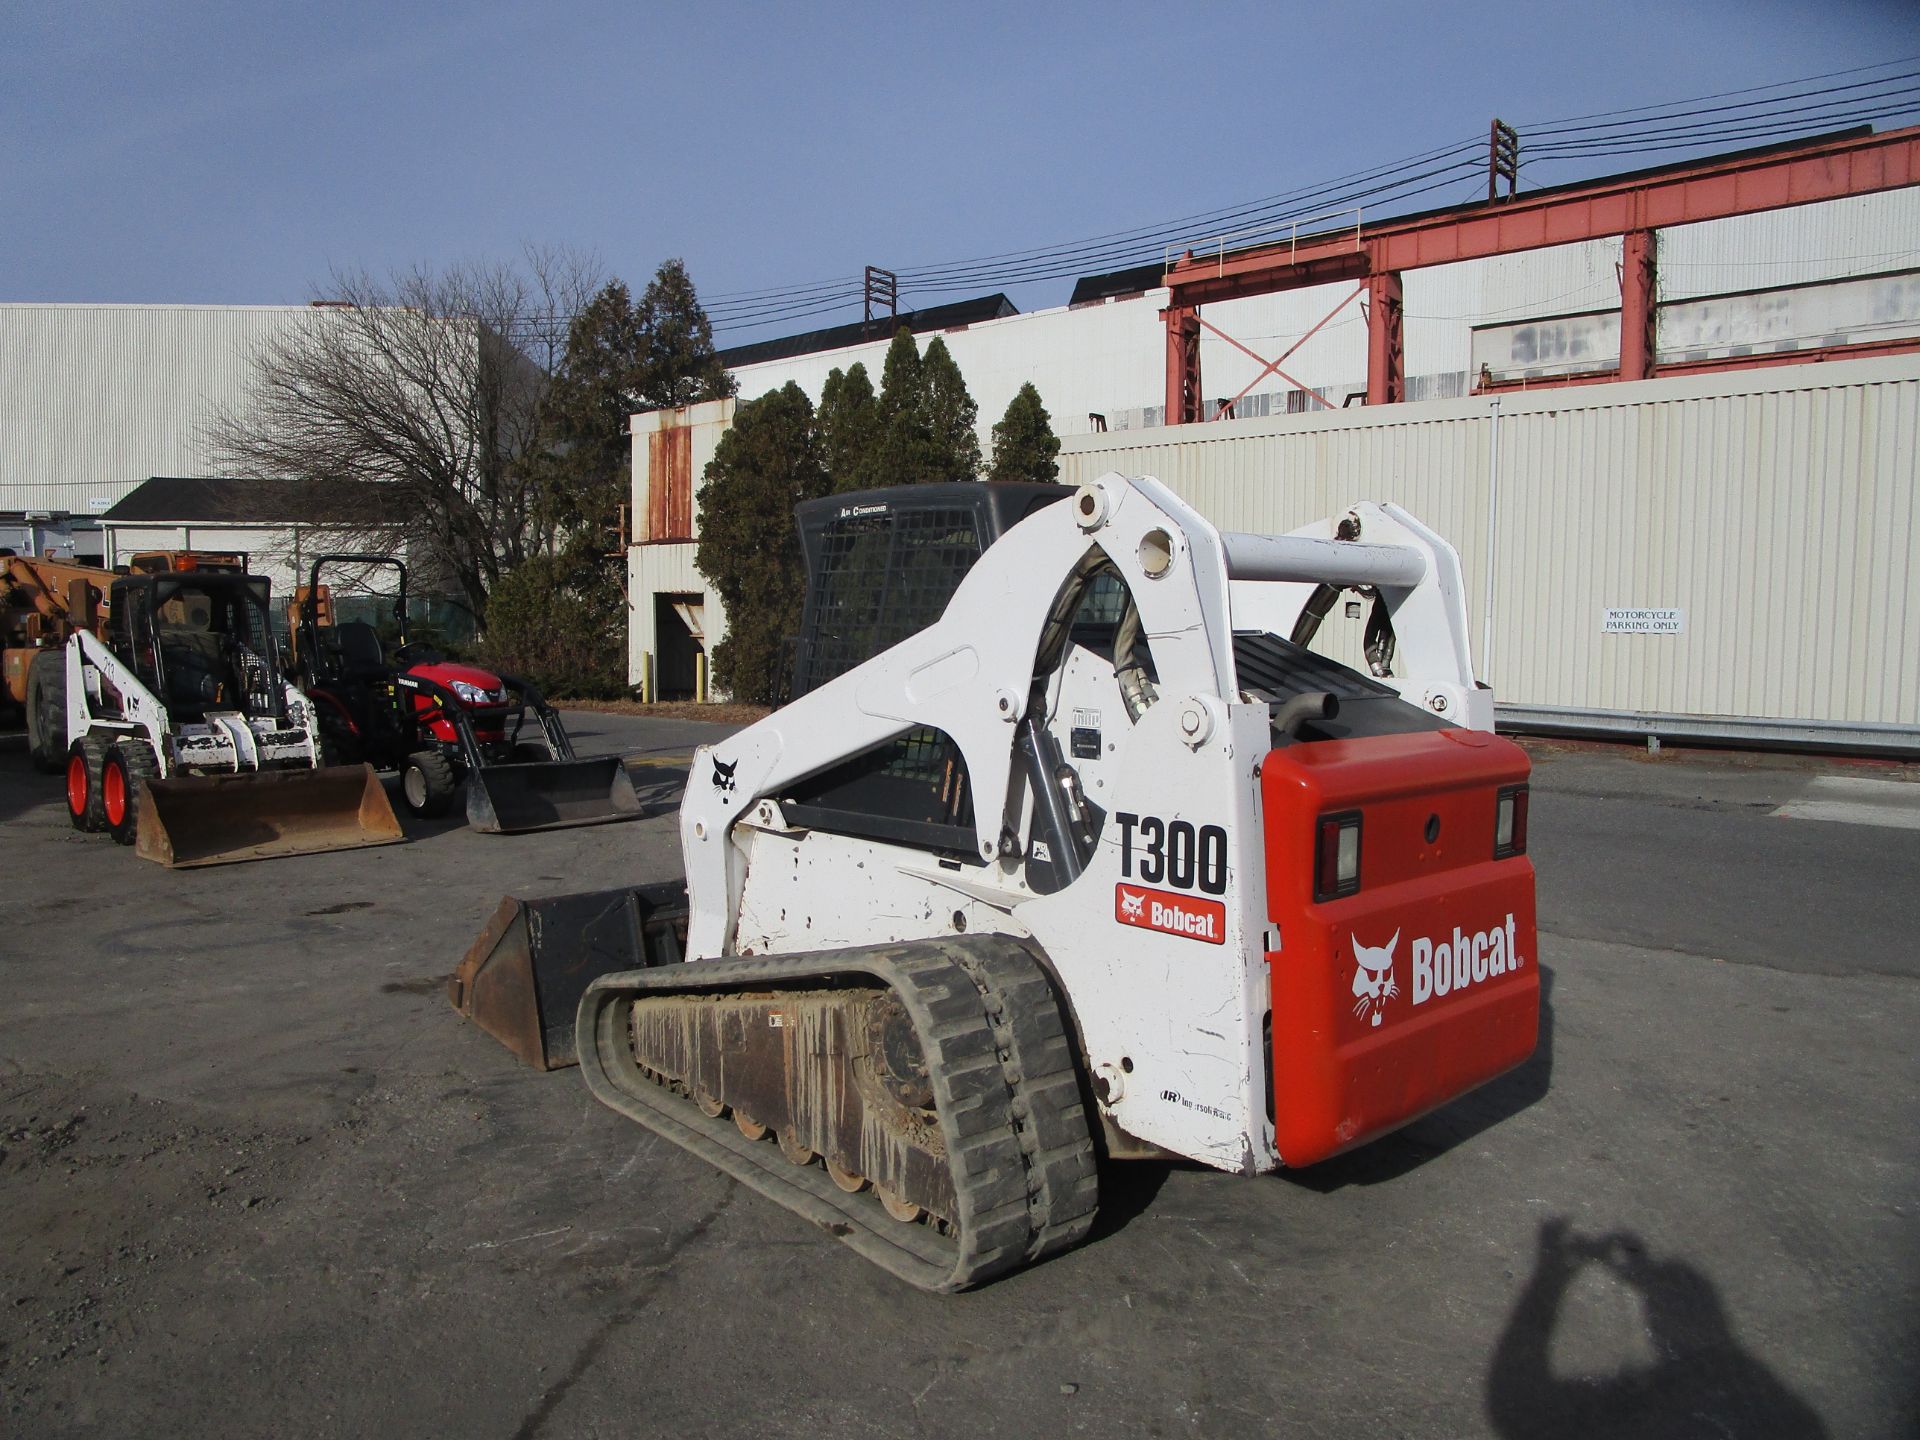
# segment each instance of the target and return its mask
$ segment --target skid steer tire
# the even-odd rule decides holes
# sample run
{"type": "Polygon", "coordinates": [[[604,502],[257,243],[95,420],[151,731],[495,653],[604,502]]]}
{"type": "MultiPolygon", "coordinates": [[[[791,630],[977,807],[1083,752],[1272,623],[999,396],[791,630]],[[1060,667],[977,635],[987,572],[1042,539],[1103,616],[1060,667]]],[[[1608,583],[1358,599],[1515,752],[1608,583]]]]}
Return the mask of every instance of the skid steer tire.
{"type": "Polygon", "coordinates": [[[106,827],[116,843],[133,846],[137,838],[139,803],[148,781],[158,776],[159,766],[152,746],[144,739],[123,738],[115,744],[105,758],[102,774],[102,805],[106,827]]]}
{"type": "Polygon", "coordinates": [[[106,828],[102,791],[103,774],[108,748],[107,742],[100,737],[89,735],[74,741],[70,748],[66,764],[66,796],[69,819],[75,829],[84,833],[97,833],[106,828]]]}
{"type": "Polygon", "coordinates": [[[25,716],[31,762],[40,773],[59,774],[65,769],[68,752],[66,734],[66,679],[64,650],[52,649],[36,655],[29,671],[25,716]]]}
{"type": "Polygon", "coordinates": [[[403,802],[411,813],[422,818],[434,818],[444,815],[450,807],[457,785],[451,763],[439,751],[423,750],[410,754],[401,770],[401,789],[403,802]]]}

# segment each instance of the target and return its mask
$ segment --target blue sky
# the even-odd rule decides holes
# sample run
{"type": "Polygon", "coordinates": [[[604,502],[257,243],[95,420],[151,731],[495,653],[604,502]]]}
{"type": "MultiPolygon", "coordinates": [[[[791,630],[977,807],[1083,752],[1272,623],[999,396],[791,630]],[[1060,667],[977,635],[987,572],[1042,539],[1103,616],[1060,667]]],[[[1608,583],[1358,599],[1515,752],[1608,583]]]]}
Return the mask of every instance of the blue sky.
{"type": "MultiPolygon", "coordinates": [[[[891,4],[98,4],[0,0],[0,300],[294,304],[324,292],[329,271],[513,259],[525,242],[578,246],[638,289],[663,257],[682,256],[707,297],[1062,243],[1232,206],[1483,134],[1494,114],[1520,125],[1679,100],[1920,55],[1920,5],[1894,0],[1401,4],[891,4]]],[[[1534,167],[1534,183],[1631,167],[1625,156],[1534,167]]],[[[1015,289],[1022,309],[1064,302],[1069,283],[1015,289]]],[[[849,318],[842,314],[723,334],[722,343],[849,318]]],[[[1467,177],[1421,204],[1470,199],[1484,184],[1467,177]]]]}

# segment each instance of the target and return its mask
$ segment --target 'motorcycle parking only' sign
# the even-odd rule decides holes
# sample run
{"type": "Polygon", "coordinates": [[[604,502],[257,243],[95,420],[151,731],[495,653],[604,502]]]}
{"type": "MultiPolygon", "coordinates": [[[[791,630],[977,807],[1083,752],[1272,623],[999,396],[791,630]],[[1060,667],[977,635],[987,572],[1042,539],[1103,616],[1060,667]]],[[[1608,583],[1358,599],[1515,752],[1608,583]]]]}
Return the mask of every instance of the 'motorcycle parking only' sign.
{"type": "Polygon", "coordinates": [[[1603,611],[1602,632],[1609,634],[1679,634],[1685,631],[1685,611],[1681,609],[1608,608],[1603,611]]]}

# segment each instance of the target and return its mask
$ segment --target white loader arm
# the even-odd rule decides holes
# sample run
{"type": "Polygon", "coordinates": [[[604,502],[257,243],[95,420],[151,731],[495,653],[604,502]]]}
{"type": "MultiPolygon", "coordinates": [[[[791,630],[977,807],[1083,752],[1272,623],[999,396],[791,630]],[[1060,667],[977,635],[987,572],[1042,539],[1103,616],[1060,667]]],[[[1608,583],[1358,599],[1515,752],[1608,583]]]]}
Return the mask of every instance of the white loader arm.
{"type": "Polygon", "coordinates": [[[67,643],[65,657],[66,678],[67,732],[70,742],[98,729],[143,736],[153,747],[163,778],[168,772],[168,760],[162,738],[170,725],[164,706],[110,650],[89,632],[76,630],[67,643]],[[121,698],[122,715],[110,718],[96,712],[103,705],[102,683],[110,684],[121,698]]]}
{"type": "Polygon", "coordinates": [[[1398,505],[1361,502],[1339,517],[1329,517],[1281,537],[1230,533],[1223,536],[1231,578],[1234,628],[1290,635],[1316,589],[1323,584],[1347,588],[1367,586],[1379,595],[1391,620],[1396,649],[1391,673],[1375,675],[1409,702],[1470,729],[1494,730],[1493,694],[1474,679],[1464,583],[1456,549],[1398,505]]]}

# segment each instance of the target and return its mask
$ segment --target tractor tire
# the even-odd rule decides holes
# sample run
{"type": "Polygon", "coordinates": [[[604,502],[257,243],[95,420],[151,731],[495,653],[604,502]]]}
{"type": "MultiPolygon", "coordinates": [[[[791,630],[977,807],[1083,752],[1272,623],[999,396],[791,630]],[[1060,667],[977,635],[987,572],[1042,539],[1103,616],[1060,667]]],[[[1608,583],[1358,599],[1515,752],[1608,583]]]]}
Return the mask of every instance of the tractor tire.
{"type": "Polygon", "coordinates": [[[43,773],[58,774],[66,767],[68,752],[66,732],[66,678],[64,649],[50,649],[36,655],[29,671],[25,711],[29,750],[33,766],[43,773]]]}
{"type": "Polygon", "coordinates": [[[109,747],[105,739],[91,734],[72,742],[66,764],[66,797],[70,821],[75,829],[84,833],[97,833],[106,828],[103,800],[103,774],[109,747]]]}
{"type": "Polygon", "coordinates": [[[535,763],[545,763],[555,758],[544,743],[521,741],[513,745],[509,762],[514,764],[535,763]]]}
{"type": "Polygon", "coordinates": [[[422,818],[434,818],[444,815],[450,807],[458,784],[450,760],[438,751],[420,750],[409,755],[401,771],[401,789],[403,802],[411,813],[422,818]]]}
{"type": "Polygon", "coordinates": [[[102,805],[106,827],[116,844],[133,845],[137,837],[139,802],[148,781],[158,777],[159,768],[153,748],[146,740],[123,738],[115,744],[105,758],[102,774],[102,805]]]}

